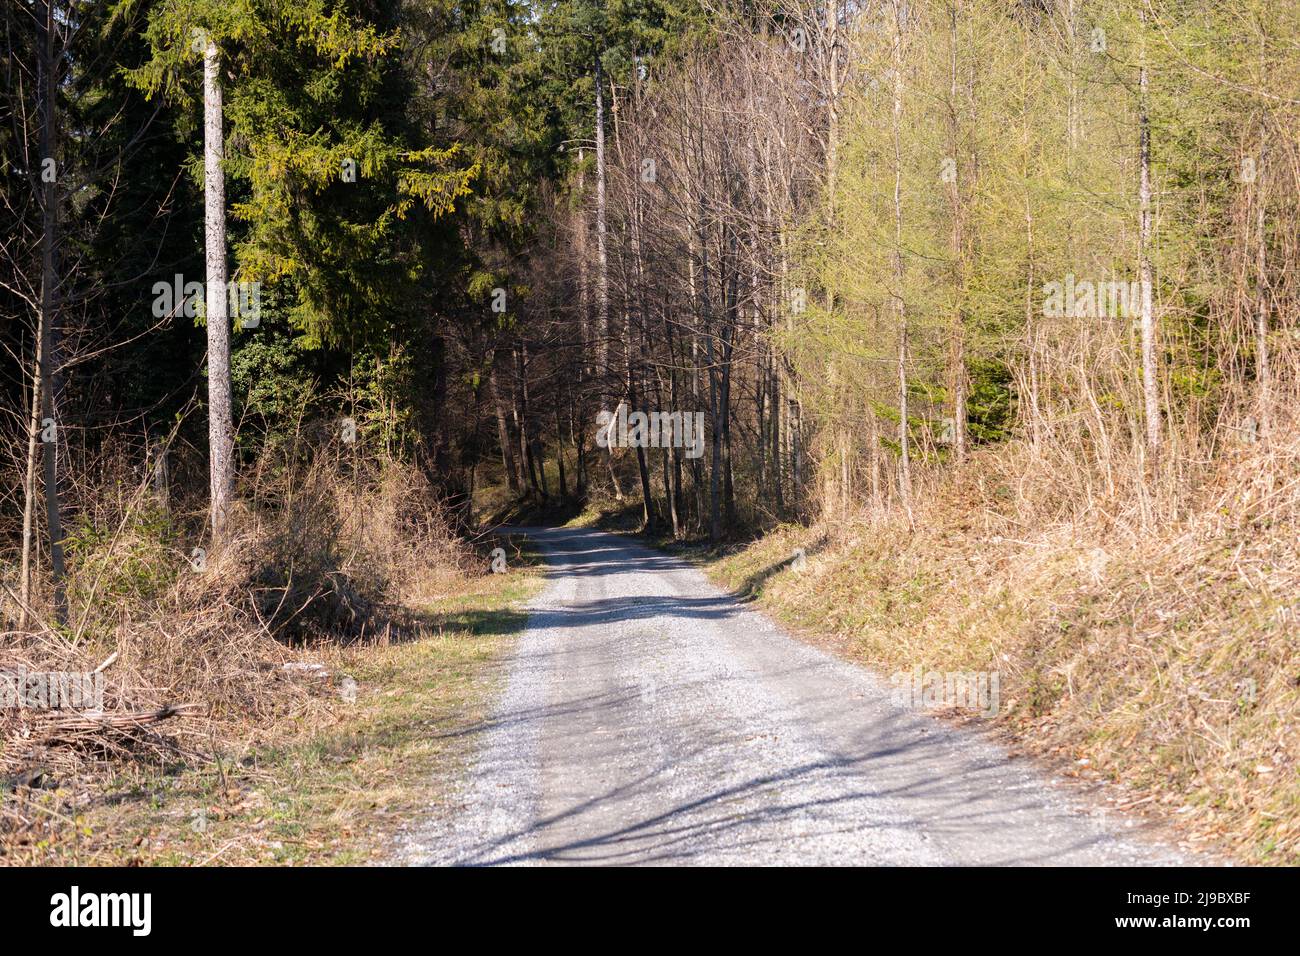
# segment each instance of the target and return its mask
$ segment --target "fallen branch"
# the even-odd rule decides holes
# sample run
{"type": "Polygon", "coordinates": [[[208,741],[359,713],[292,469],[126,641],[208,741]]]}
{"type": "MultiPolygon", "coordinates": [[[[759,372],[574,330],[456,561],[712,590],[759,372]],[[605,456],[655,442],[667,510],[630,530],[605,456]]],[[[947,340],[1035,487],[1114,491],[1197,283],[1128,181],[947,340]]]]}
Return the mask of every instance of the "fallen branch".
{"type": "Polygon", "coordinates": [[[105,714],[94,712],[88,712],[49,719],[42,722],[51,730],[57,732],[76,731],[94,731],[104,729],[131,729],[146,726],[176,716],[198,713],[204,709],[202,704],[195,703],[167,705],[155,711],[118,714],[105,714]]]}

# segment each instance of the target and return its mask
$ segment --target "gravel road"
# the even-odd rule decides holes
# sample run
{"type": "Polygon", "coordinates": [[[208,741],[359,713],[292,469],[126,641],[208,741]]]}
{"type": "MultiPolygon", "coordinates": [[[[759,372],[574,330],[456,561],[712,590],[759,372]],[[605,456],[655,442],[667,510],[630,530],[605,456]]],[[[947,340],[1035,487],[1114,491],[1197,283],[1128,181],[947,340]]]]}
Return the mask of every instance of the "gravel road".
{"type": "Polygon", "coordinates": [[[491,719],[474,729],[476,753],[458,800],[407,833],[399,857],[413,864],[1000,865],[1154,865],[1195,862],[1135,831],[1133,820],[1100,810],[1023,759],[1014,760],[985,736],[897,705],[889,682],[785,635],[764,616],[724,594],[689,564],[619,536],[589,530],[527,529],[545,551],[548,585],[530,607],[529,625],[511,654],[507,679],[491,719]]]}

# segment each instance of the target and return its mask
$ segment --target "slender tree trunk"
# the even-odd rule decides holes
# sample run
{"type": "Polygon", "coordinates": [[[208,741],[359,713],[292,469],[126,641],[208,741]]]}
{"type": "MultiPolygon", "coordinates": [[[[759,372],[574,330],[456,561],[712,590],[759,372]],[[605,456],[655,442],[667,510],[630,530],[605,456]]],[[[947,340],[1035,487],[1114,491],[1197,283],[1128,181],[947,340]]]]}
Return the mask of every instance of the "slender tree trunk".
{"type": "Polygon", "coordinates": [[[516,421],[519,434],[521,460],[526,463],[529,481],[534,491],[544,503],[548,496],[544,468],[544,461],[540,455],[532,427],[532,418],[527,380],[528,362],[526,345],[521,344],[520,348],[515,350],[518,386],[516,391],[517,401],[516,421]]]}
{"type": "Polygon", "coordinates": [[[761,351],[756,350],[754,387],[755,433],[755,448],[756,484],[759,491],[760,498],[765,497],[771,483],[768,472],[767,451],[769,444],[770,419],[767,398],[768,371],[766,357],[761,351]]]}
{"type": "Polygon", "coordinates": [[[965,346],[965,317],[962,310],[965,297],[965,205],[961,187],[963,174],[970,175],[959,156],[960,146],[958,110],[958,26],[960,14],[960,0],[953,0],[950,10],[950,79],[949,148],[954,167],[950,193],[952,217],[951,244],[956,290],[956,304],[952,320],[950,371],[953,428],[951,437],[955,459],[959,464],[965,461],[967,450],[966,394],[967,384],[965,346]]]}
{"type": "MultiPolygon", "coordinates": [[[[672,481],[670,485],[665,478],[666,493],[668,497],[674,537],[681,538],[683,529],[682,468],[682,449],[675,444],[670,450],[672,481]]],[[[664,328],[671,362],[669,373],[669,388],[672,411],[683,411],[679,398],[678,348],[674,338],[669,316],[665,314],[664,328]]],[[[696,410],[693,406],[687,413],[693,415],[696,410]]]]}
{"type": "Polygon", "coordinates": [[[622,488],[620,479],[615,466],[611,448],[608,445],[605,450],[605,458],[608,472],[614,492],[616,501],[622,502],[625,496],[622,488]]]}
{"type": "MultiPolygon", "coordinates": [[[[67,623],[67,604],[58,471],[58,444],[62,441],[55,408],[58,363],[57,314],[57,183],[52,179],[43,182],[42,235],[42,280],[38,370],[40,385],[42,426],[52,428],[49,437],[43,439],[43,458],[47,529],[49,537],[55,619],[61,626],[67,623]]],[[[43,159],[55,157],[56,139],[56,106],[57,88],[54,43],[55,20],[52,0],[46,0],[42,33],[41,99],[42,103],[41,154],[43,159]]]]}
{"type": "Polygon", "coordinates": [[[537,481],[535,467],[530,454],[527,436],[527,413],[521,388],[524,371],[517,349],[511,349],[511,359],[515,366],[516,372],[511,395],[511,414],[514,425],[513,440],[518,442],[518,459],[520,470],[521,486],[526,480],[534,493],[540,497],[540,487],[537,481]]]}
{"type": "Polygon", "coordinates": [[[25,630],[29,619],[28,609],[31,601],[32,560],[35,541],[34,525],[37,490],[37,465],[39,442],[42,395],[42,350],[44,315],[37,315],[38,327],[36,336],[30,410],[28,429],[28,443],[24,481],[24,502],[20,580],[19,630],[25,630]]]}
{"type": "Polygon", "coordinates": [[[548,502],[550,495],[545,469],[545,462],[540,438],[541,426],[533,427],[535,417],[533,413],[527,375],[529,364],[529,357],[527,343],[523,342],[519,351],[520,361],[520,377],[522,400],[522,419],[526,432],[527,447],[530,460],[536,464],[538,482],[543,503],[548,502]]]}
{"type": "MultiPolygon", "coordinates": [[[[649,322],[644,261],[642,254],[641,233],[643,221],[643,194],[639,190],[633,194],[630,224],[638,327],[637,343],[639,355],[634,359],[632,315],[630,311],[624,311],[624,347],[627,393],[630,411],[639,409],[645,398],[645,390],[641,382],[642,372],[647,364],[646,334],[649,322]]],[[[638,444],[636,454],[643,504],[643,531],[650,533],[656,529],[657,521],[647,453],[644,444],[638,444]]]]}
{"type": "Polygon", "coordinates": [[[729,331],[722,347],[723,359],[720,375],[719,406],[719,429],[721,433],[723,472],[723,510],[725,524],[729,533],[738,526],[735,501],[730,419],[731,404],[732,348],[729,331]]]}
{"type": "Polygon", "coordinates": [[[783,463],[781,439],[784,421],[781,411],[780,375],[779,364],[781,360],[774,343],[770,348],[770,371],[769,380],[770,400],[770,474],[778,519],[785,520],[786,514],[783,481],[783,463]]]}
{"type": "MultiPolygon", "coordinates": [[[[688,287],[695,323],[689,341],[689,360],[686,364],[690,377],[691,410],[701,409],[703,399],[700,382],[699,341],[699,330],[702,326],[704,312],[699,298],[695,259],[692,254],[688,259],[688,287]]],[[[702,527],[704,511],[703,506],[700,458],[694,458],[690,460],[691,489],[693,501],[692,516],[693,527],[702,527]]],[[[713,425],[710,408],[709,427],[713,425]]],[[[704,253],[701,245],[701,266],[704,253]]]]}
{"type": "Polygon", "coordinates": [[[576,454],[576,497],[580,500],[584,499],[587,491],[588,481],[585,446],[585,430],[577,426],[576,419],[575,399],[571,390],[569,396],[569,420],[571,440],[574,445],[576,454]]]}
{"type": "MultiPolygon", "coordinates": [[[[595,143],[597,180],[596,201],[597,275],[597,373],[606,385],[609,374],[609,306],[608,283],[606,151],[604,121],[603,73],[601,61],[601,52],[598,48],[595,58],[595,143]]],[[[602,393],[602,408],[607,397],[602,393]]]]}
{"type": "Polygon", "coordinates": [[[716,372],[710,372],[710,402],[711,440],[709,505],[709,532],[711,542],[716,544],[721,538],[720,495],[720,480],[722,449],[721,444],[721,430],[718,426],[718,412],[719,406],[717,376],[716,372]]]}
{"type": "MultiPolygon", "coordinates": [[[[643,531],[650,532],[654,530],[656,522],[652,488],[645,446],[639,442],[635,450],[643,502],[643,531]]],[[[628,388],[627,388],[629,412],[640,410],[641,392],[637,387],[635,378],[631,366],[631,351],[629,342],[628,353],[628,388]]]]}
{"type": "MultiPolygon", "coordinates": [[[[597,48],[594,65],[595,109],[595,141],[597,184],[596,218],[597,248],[597,375],[600,386],[602,409],[607,407],[612,373],[609,354],[610,334],[608,281],[607,216],[607,178],[604,115],[603,67],[601,61],[602,50],[597,48]]],[[[614,463],[612,449],[606,446],[605,456],[616,499],[621,502],[624,496],[614,463]]]]}
{"type": "Polygon", "coordinates": [[[653,495],[645,447],[638,445],[636,449],[636,455],[642,492],[643,506],[643,520],[642,531],[651,533],[655,528],[656,522],[653,495]]]}
{"type": "MultiPolygon", "coordinates": [[[[825,466],[825,510],[837,509],[841,522],[847,517],[850,490],[848,486],[849,460],[852,453],[852,438],[843,411],[846,403],[844,397],[847,387],[836,359],[832,357],[827,365],[827,380],[833,408],[832,446],[834,459],[825,466]]],[[[838,2],[828,2],[825,6],[825,24],[828,64],[827,70],[826,109],[827,122],[825,158],[826,206],[825,211],[827,232],[833,234],[836,228],[836,201],[838,170],[839,107],[840,84],[839,69],[838,2]]],[[[836,302],[833,288],[825,289],[825,305],[827,312],[833,314],[836,302]]]]}
{"type": "MultiPolygon", "coordinates": [[[[589,269],[587,241],[588,237],[588,227],[585,209],[585,171],[584,167],[585,151],[579,148],[579,171],[577,185],[577,193],[580,200],[577,216],[576,241],[579,272],[579,309],[580,337],[582,348],[582,357],[579,363],[580,371],[580,380],[588,364],[588,357],[591,353],[589,269]]],[[[600,136],[603,154],[603,132],[600,136]]],[[[598,99],[601,93],[598,89],[597,93],[598,99]]]]}
{"type": "Polygon", "coordinates": [[[489,369],[489,382],[498,430],[498,438],[509,488],[512,495],[518,495],[521,490],[521,483],[504,405],[501,398],[496,367],[496,353],[494,352],[489,369]]]}
{"type": "MultiPolygon", "coordinates": [[[[633,366],[633,352],[631,338],[632,325],[630,315],[624,314],[624,351],[626,367],[625,388],[629,414],[640,409],[641,396],[633,366]]],[[[654,529],[655,517],[652,491],[645,448],[642,443],[637,443],[635,453],[641,487],[643,507],[643,520],[642,531],[649,532],[654,529]]]]}
{"type": "MultiPolygon", "coordinates": [[[[473,526],[474,502],[474,496],[476,489],[477,468],[481,457],[481,451],[477,437],[470,443],[464,507],[461,519],[461,527],[468,529],[473,526]]],[[[481,387],[474,387],[473,392],[473,414],[472,421],[477,422],[481,420],[481,387]]],[[[360,469],[355,469],[358,474],[360,469]]]]}
{"type": "Polygon", "coordinates": [[[662,450],[661,460],[662,478],[665,494],[665,500],[671,529],[674,539],[679,538],[679,520],[675,501],[673,493],[671,472],[673,453],[675,449],[670,447],[662,450]]]}
{"type": "Polygon", "coordinates": [[[521,440],[522,450],[521,452],[527,464],[527,471],[530,484],[533,491],[539,500],[545,500],[538,480],[537,463],[532,452],[532,446],[525,438],[521,440]]]}
{"type": "Polygon", "coordinates": [[[577,213],[577,253],[579,269],[579,310],[581,351],[577,373],[578,383],[576,409],[572,391],[570,395],[570,427],[576,449],[576,497],[585,499],[589,480],[585,449],[585,430],[589,408],[588,388],[591,375],[589,360],[591,353],[589,266],[587,245],[588,227],[585,209],[585,186],[584,151],[579,149],[579,161],[578,194],[583,204],[577,213]],[[583,428],[576,427],[574,417],[581,417],[583,428]]]}
{"type": "Polygon", "coordinates": [[[226,248],[226,218],[223,162],[223,96],[220,73],[220,56],[216,45],[209,41],[204,55],[204,115],[206,290],[205,312],[208,349],[208,380],[211,523],[214,542],[220,542],[225,535],[234,485],[233,438],[226,248]]]}
{"type": "MultiPolygon", "coordinates": [[[[796,392],[792,364],[786,356],[781,359],[781,372],[785,378],[786,410],[784,430],[785,438],[784,451],[789,457],[789,471],[791,479],[791,502],[794,509],[798,509],[804,481],[802,448],[801,443],[802,432],[800,406],[796,392]]],[[[781,265],[780,272],[787,334],[793,335],[795,322],[790,305],[789,259],[787,253],[787,239],[783,230],[779,237],[781,265]]]]}
{"type": "Polygon", "coordinates": [[[545,460],[540,441],[533,433],[530,438],[530,454],[537,464],[538,474],[543,502],[548,502],[550,497],[548,481],[545,472],[545,460]]]}
{"type": "MultiPolygon", "coordinates": [[[[1144,48],[1139,69],[1139,151],[1140,173],[1139,192],[1140,238],[1141,350],[1147,450],[1153,458],[1159,454],[1162,441],[1156,351],[1157,326],[1153,308],[1153,279],[1150,248],[1152,232],[1151,203],[1152,199],[1149,103],[1149,77],[1144,48]]],[[[1143,10],[1141,17],[1145,31],[1146,16],[1143,10]]]]}
{"type": "Polygon", "coordinates": [[[895,28],[893,55],[893,127],[895,178],[894,188],[895,242],[893,265],[895,289],[894,296],[898,327],[897,365],[899,426],[898,431],[899,453],[899,492],[904,508],[910,512],[911,478],[908,418],[908,388],[907,371],[908,343],[908,320],[904,290],[905,272],[903,254],[902,167],[901,134],[902,112],[902,51],[904,10],[900,0],[894,0],[895,28]]]}
{"type": "Polygon", "coordinates": [[[564,502],[568,497],[567,484],[564,457],[564,446],[561,422],[560,406],[558,401],[554,409],[554,413],[556,429],[556,438],[555,442],[558,474],[558,492],[560,501],[564,502]]]}

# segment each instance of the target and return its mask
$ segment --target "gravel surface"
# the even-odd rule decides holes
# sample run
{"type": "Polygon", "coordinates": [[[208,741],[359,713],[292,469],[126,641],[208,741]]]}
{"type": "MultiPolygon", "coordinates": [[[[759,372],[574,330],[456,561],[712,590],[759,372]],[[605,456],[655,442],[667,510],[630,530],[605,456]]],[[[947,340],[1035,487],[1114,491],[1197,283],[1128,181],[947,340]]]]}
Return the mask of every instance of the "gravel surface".
{"type": "Polygon", "coordinates": [[[1154,865],[1196,862],[1135,833],[1133,819],[1101,811],[1024,760],[1014,760],[985,736],[898,705],[887,681],[791,638],[762,616],[714,587],[690,564],[616,535],[581,529],[527,529],[547,555],[548,582],[509,661],[509,676],[491,719],[475,729],[477,754],[453,808],[411,829],[399,852],[404,863],[480,865],[533,863],[765,865],[1154,865]]]}

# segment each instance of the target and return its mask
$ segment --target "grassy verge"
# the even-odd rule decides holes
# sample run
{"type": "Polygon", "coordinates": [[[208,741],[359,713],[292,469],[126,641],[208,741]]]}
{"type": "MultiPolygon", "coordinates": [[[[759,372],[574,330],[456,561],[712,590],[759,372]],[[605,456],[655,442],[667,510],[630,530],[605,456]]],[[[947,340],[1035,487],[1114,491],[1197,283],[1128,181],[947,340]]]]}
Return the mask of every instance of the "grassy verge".
{"type": "Polygon", "coordinates": [[[247,747],[176,765],[122,768],[94,792],[21,788],[3,796],[20,815],[46,821],[4,849],[5,864],[157,865],[357,864],[386,855],[388,838],[401,822],[418,818],[454,784],[473,741],[458,732],[483,717],[496,681],[494,667],[526,617],[517,606],[538,590],[542,575],[538,560],[526,552],[513,556],[509,573],[466,578],[456,589],[421,606],[419,635],[405,642],[302,651],[302,662],[321,663],[329,676],[310,675],[311,693],[329,702],[306,717],[286,717],[266,726],[250,726],[247,747]]]}

